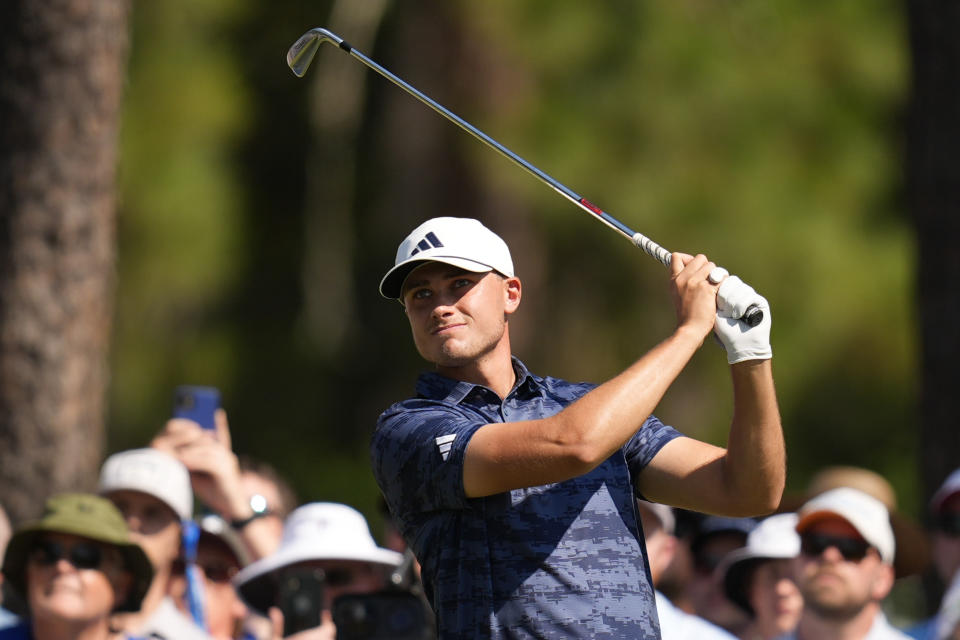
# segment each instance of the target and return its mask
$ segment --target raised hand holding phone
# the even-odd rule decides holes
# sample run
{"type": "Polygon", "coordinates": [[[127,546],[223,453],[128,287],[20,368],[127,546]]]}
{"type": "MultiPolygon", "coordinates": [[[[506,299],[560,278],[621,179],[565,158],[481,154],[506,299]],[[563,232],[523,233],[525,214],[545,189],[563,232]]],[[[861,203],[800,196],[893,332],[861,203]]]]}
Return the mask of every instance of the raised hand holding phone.
{"type": "Polygon", "coordinates": [[[241,482],[241,473],[237,456],[232,450],[229,426],[226,413],[221,406],[220,393],[215,388],[182,385],[175,390],[172,415],[158,435],[151,441],[151,446],[166,451],[178,459],[189,471],[194,492],[199,500],[233,526],[240,534],[254,559],[267,555],[273,551],[277,544],[272,523],[262,526],[256,520],[271,513],[260,505],[259,510],[251,503],[250,496],[241,482]]]}

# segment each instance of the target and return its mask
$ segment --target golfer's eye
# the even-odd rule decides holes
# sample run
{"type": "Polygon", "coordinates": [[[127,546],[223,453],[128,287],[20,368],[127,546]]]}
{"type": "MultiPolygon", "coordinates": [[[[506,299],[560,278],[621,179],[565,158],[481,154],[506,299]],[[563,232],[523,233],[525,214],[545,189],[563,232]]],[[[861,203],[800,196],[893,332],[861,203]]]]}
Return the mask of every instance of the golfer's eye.
{"type": "Polygon", "coordinates": [[[459,288],[464,286],[468,286],[472,284],[471,280],[467,278],[460,278],[455,280],[453,284],[453,288],[459,288]]]}
{"type": "Polygon", "coordinates": [[[423,289],[418,289],[412,292],[411,297],[414,300],[421,300],[430,297],[431,293],[430,289],[422,288],[423,289]]]}

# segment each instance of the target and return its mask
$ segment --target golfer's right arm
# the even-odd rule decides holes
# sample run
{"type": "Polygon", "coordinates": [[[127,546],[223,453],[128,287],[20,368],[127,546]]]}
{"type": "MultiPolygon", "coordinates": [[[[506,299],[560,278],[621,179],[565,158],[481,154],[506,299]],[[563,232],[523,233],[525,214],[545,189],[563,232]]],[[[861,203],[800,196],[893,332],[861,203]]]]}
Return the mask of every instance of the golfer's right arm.
{"type": "Polygon", "coordinates": [[[716,286],[708,282],[707,277],[714,265],[702,256],[676,256],[672,265],[673,294],[678,313],[678,326],[672,335],[655,347],[618,376],[596,388],[554,416],[530,421],[488,424],[477,430],[466,449],[463,473],[467,497],[480,497],[519,488],[558,482],[589,472],[620,448],[642,425],[653,412],[665,393],[713,328],[716,315],[716,286]]]}

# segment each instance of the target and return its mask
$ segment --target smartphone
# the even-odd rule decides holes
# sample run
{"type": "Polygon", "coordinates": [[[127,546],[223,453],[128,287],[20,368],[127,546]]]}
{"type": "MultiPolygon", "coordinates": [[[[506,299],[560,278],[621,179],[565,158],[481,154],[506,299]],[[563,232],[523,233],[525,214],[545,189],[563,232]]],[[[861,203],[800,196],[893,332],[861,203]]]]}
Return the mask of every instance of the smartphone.
{"type": "Polygon", "coordinates": [[[216,427],[214,415],[216,411],[220,406],[220,394],[218,389],[211,387],[182,385],[175,388],[172,417],[177,418],[183,418],[191,420],[197,423],[204,429],[216,431],[216,427]]]}
{"type": "Polygon", "coordinates": [[[285,572],[281,575],[278,596],[278,605],[283,615],[284,622],[283,637],[308,629],[319,627],[322,621],[321,616],[324,605],[324,572],[319,569],[299,568],[285,572]]]}

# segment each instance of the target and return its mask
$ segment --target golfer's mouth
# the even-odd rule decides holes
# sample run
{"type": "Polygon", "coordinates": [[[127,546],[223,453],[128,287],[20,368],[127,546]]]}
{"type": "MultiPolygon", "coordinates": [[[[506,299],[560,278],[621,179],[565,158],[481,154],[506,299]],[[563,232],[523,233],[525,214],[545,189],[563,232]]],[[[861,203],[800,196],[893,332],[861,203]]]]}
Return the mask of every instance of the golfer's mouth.
{"type": "Polygon", "coordinates": [[[434,328],[431,332],[432,335],[442,335],[448,332],[453,329],[465,326],[465,323],[458,323],[454,324],[449,324],[434,328]]]}

